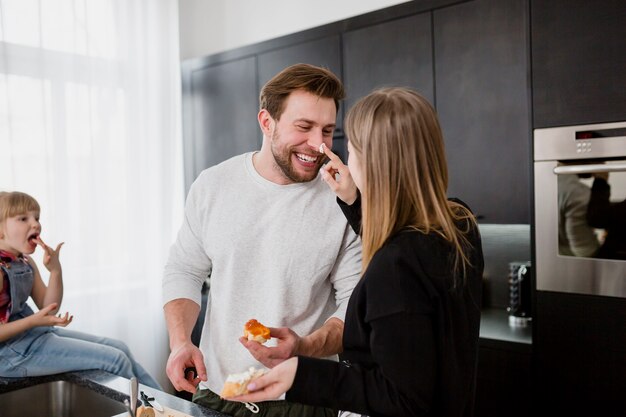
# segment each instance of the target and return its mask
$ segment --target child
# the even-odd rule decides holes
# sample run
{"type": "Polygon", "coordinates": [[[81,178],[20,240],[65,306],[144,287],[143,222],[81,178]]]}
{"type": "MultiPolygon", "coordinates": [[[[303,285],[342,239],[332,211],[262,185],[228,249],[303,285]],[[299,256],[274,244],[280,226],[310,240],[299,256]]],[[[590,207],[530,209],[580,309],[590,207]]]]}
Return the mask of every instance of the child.
{"type": "Polygon", "coordinates": [[[0,377],[20,377],[46,375],[79,370],[100,369],[127,378],[136,376],[141,383],[160,390],[160,385],[133,359],[127,346],[120,341],[59,328],[68,326],[74,318],[67,313],[56,315],[62,300],[63,293],[62,272],[59,257],[62,242],[54,250],[41,240],[40,207],[36,200],[27,194],[19,192],[0,192],[0,377]],[[36,265],[30,256],[38,245],[44,250],[43,263],[50,273],[48,285],[44,284],[36,265]],[[29,295],[40,310],[35,314],[26,303],[29,295]]]}

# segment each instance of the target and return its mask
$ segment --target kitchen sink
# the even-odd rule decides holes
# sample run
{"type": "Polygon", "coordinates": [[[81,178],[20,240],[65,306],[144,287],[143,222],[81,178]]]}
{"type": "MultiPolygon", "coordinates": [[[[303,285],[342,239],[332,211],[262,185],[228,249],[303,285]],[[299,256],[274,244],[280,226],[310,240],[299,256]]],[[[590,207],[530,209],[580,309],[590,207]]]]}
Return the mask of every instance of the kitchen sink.
{"type": "Polygon", "coordinates": [[[0,417],[9,417],[39,416],[54,417],[108,417],[122,413],[126,410],[124,404],[94,391],[68,381],[53,381],[0,394],[0,417]]]}

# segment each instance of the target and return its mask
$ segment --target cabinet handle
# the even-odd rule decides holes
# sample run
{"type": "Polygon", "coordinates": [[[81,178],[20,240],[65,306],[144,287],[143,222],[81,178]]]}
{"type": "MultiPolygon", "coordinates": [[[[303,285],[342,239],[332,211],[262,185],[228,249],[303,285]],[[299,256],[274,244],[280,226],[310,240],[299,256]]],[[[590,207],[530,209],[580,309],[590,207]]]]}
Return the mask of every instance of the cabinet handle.
{"type": "Polygon", "coordinates": [[[599,172],[622,172],[626,171],[626,162],[622,163],[612,164],[609,165],[603,164],[573,165],[564,165],[558,166],[553,169],[554,174],[558,175],[565,174],[581,174],[599,172]]]}

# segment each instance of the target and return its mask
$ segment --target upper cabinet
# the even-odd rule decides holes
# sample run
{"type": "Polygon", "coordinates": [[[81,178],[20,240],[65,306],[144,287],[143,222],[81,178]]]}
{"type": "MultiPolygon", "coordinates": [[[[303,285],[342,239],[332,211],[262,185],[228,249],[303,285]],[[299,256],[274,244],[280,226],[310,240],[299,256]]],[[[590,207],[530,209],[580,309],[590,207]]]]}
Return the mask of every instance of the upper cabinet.
{"type": "MultiPolygon", "coordinates": [[[[409,86],[419,91],[432,102],[433,95],[432,48],[431,23],[430,13],[423,13],[345,32],[342,37],[343,77],[347,95],[345,102],[345,109],[349,109],[358,100],[376,88],[387,86],[409,86]]],[[[340,149],[340,145],[347,146],[345,140],[335,147],[341,150],[341,158],[345,161],[346,149],[340,149]]]]}
{"type": "Polygon", "coordinates": [[[344,80],[347,92],[346,105],[348,109],[360,98],[377,88],[387,86],[405,86],[414,88],[432,103],[434,99],[433,77],[431,13],[423,13],[347,32],[343,36],[344,80]]]}
{"type": "Polygon", "coordinates": [[[626,0],[531,0],[532,66],[534,128],[620,121],[626,120],[626,0]]]}
{"type": "Polygon", "coordinates": [[[313,40],[300,42],[295,44],[258,54],[258,70],[259,86],[261,87],[275,75],[288,66],[299,63],[305,63],[319,66],[327,68],[339,77],[341,77],[341,69],[340,42],[339,36],[329,36],[313,40]]]}
{"type": "Polygon", "coordinates": [[[183,69],[183,119],[185,184],[187,190],[202,170],[241,153],[258,149],[260,145],[257,119],[258,103],[256,77],[256,57],[249,57],[232,61],[210,65],[204,65],[200,62],[190,62],[183,69]]]}
{"type": "Polygon", "coordinates": [[[205,167],[219,162],[237,153],[259,148],[261,137],[256,120],[259,90],[270,78],[289,65],[301,62],[327,67],[343,80],[347,96],[338,114],[333,149],[346,162],[346,140],[343,130],[343,112],[374,89],[386,86],[408,86],[418,91],[432,103],[438,112],[444,134],[449,171],[449,195],[466,201],[483,223],[530,223],[530,143],[531,134],[528,0],[477,0],[460,2],[453,0],[433,0],[429,2],[410,2],[331,24],[208,57],[203,65],[183,66],[185,156],[186,166],[192,161],[193,168],[187,168],[187,184],[205,167]]]}
{"type": "Polygon", "coordinates": [[[530,223],[530,98],[528,52],[528,4],[526,0],[476,0],[434,11],[434,40],[436,105],[445,139],[449,173],[449,195],[466,201],[481,221],[487,223],[530,223]]]}

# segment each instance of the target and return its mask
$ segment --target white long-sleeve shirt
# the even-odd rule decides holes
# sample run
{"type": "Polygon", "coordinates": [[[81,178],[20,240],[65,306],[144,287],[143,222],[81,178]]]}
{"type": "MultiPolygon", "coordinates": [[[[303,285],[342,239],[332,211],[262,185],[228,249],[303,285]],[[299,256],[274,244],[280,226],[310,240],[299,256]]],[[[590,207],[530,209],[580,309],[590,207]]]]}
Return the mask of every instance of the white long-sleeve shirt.
{"type": "Polygon", "coordinates": [[[219,393],[228,374],[245,371],[249,366],[261,366],[238,341],[246,321],[253,318],[270,327],[289,327],[301,336],[308,335],[331,317],[344,318],[349,297],[360,276],[361,262],[360,238],[353,232],[336,202],[335,195],[319,177],[310,182],[278,186],[260,176],[253,166],[251,153],[234,157],[202,172],[190,189],[186,204],[184,220],[176,241],[171,248],[163,279],[164,304],[174,299],[185,298],[200,304],[202,283],[210,273],[209,299],[200,343],[208,373],[207,387],[219,393]]]}

